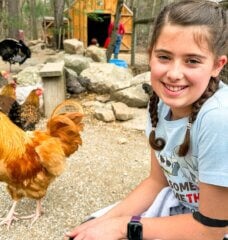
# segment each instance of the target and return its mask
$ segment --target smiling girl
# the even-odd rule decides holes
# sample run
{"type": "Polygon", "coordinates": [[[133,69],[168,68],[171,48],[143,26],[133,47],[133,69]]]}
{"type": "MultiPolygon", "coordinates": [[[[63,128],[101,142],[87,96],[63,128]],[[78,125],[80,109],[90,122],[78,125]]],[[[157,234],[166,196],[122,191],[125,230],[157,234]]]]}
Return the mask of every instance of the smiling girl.
{"type": "Polygon", "coordinates": [[[228,13],[215,2],[186,0],[166,6],[155,21],[150,48],[151,83],[153,90],[149,105],[149,119],[146,132],[151,146],[151,168],[150,175],[143,181],[124,199],[104,214],[75,228],[75,229],[67,235],[77,240],[107,240],[128,239],[132,240],[149,239],[178,240],[222,240],[228,232],[228,94],[228,86],[219,80],[219,74],[227,62],[228,13]]]}

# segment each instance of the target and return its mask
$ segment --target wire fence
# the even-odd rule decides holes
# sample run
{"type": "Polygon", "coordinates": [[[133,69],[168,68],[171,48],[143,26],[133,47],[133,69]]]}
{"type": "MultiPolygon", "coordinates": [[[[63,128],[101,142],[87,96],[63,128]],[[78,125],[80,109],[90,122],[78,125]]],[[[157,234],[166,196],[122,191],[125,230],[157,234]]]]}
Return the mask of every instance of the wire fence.
{"type": "Polygon", "coordinates": [[[153,25],[154,19],[158,13],[163,7],[169,3],[175,0],[159,0],[145,1],[141,0],[143,1],[138,1],[133,11],[133,30],[132,37],[131,60],[131,66],[135,69],[139,68],[139,71],[149,71],[149,57],[148,50],[150,42],[153,25]]]}

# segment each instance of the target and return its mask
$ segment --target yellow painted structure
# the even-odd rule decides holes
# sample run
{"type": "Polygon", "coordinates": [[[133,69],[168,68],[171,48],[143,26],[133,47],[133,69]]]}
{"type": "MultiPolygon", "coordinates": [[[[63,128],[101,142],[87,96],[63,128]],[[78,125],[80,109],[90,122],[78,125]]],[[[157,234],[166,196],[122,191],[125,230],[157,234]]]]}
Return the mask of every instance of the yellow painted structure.
{"type": "MultiPolygon", "coordinates": [[[[72,34],[73,38],[75,38],[83,42],[85,47],[89,45],[92,38],[97,38],[100,46],[102,47],[108,34],[108,26],[110,21],[114,21],[114,19],[116,8],[117,0],[77,0],[69,9],[70,22],[72,34]]],[[[130,51],[131,47],[132,26],[133,14],[131,10],[124,4],[122,9],[120,22],[123,23],[126,32],[123,38],[121,48],[122,51],[130,51]]]]}

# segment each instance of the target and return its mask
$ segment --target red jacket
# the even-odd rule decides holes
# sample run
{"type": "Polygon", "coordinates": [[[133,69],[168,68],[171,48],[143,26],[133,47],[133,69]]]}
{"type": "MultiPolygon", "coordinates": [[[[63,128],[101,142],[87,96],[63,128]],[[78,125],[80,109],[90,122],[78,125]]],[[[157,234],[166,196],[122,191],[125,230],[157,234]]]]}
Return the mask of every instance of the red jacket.
{"type": "MultiPolygon", "coordinates": [[[[121,23],[120,22],[118,28],[117,33],[121,35],[124,35],[125,33],[124,25],[121,23]]],[[[114,23],[112,21],[109,25],[108,30],[108,36],[111,36],[112,31],[114,27],[114,23]]]]}

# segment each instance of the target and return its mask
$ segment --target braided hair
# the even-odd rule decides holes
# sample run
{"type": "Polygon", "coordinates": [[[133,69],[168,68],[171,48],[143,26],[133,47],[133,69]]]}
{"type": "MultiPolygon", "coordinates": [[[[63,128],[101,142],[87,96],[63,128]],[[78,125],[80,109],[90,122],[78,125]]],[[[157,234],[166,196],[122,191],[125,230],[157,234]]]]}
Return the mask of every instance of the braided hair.
{"type": "MultiPolygon", "coordinates": [[[[150,55],[163,28],[167,23],[182,26],[204,26],[208,31],[207,36],[203,36],[207,42],[210,50],[216,57],[226,54],[227,56],[228,48],[227,50],[228,28],[228,12],[217,3],[210,1],[186,0],[170,4],[163,9],[158,16],[155,22],[149,52],[150,55]]],[[[219,87],[219,81],[218,77],[211,77],[208,85],[206,89],[199,99],[192,104],[192,109],[186,129],[186,131],[183,143],[179,146],[178,156],[185,156],[188,152],[190,145],[190,130],[203,104],[216,92],[219,87]]],[[[161,138],[156,138],[155,130],[159,121],[157,112],[158,106],[159,98],[154,91],[153,94],[150,98],[149,107],[150,119],[151,117],[152,130],[149,137],[149,142],[152,148],[156,150],[162,150],[165,145],[165,140],[161,138]]],[[[200,41],[202,35],[196,36],[196,40],[200,41]]]]}

